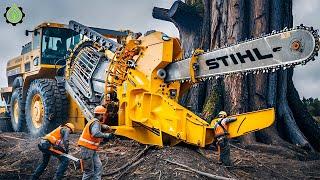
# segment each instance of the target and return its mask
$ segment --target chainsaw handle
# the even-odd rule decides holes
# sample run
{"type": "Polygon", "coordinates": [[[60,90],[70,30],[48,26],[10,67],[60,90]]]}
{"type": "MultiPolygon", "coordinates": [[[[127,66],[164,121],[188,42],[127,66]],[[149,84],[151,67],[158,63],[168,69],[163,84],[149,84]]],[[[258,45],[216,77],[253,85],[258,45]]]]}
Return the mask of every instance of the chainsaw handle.
{"type": "Polygon", "coordinates": [[[60,151],[55,149],[52,147],[50,147],[49,150],[60,155],[64,154],[64,153],[60,151]]]}

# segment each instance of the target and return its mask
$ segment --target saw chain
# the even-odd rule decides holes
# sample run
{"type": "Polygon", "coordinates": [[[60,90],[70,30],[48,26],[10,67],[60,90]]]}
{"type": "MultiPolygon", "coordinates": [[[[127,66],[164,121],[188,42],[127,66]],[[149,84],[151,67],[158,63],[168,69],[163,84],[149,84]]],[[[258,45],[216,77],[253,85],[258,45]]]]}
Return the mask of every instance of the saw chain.
{"type": "Polygon", "coordinates": [[[195,66],[194,73],[190,73],[190,63],[192,63],[192,57],[171,63],[166,68],[167,73],[166,82],[179,81],[190,81],[194,82],[194,78],[198,81],[204,81],[207,79],[217,78],[234,74],[254,74],[274,72],[280,69],[292,68],[297,65],[303,65],[312,60],[315,60],[315,56],[318,56],[319,46],[319,37],[318,30],[315,30],[311,27],[301,25],[294,28],[286,28],[280,31],[274,31],[270,34],[266,34],[256,38],[247,40],[211,51],[199,54],[197,58],[197,64],[192,64],[195,66]]]}
{"type": "MultiPolygon", "coordinates": [[[[165,68],[167,75],[164,82],[180,81],[181,82],[188,81],[195,82],[204,81],[207,79],[217,78],[234,74],[254,74],[274,72],[281,69],[293,68],[298,65],[304,65],[315,58],[318,54],[320,44],[318,30],[316,30],[311,27],[307,27],[301,24],[301,25],[294,28],[286,28],[280,31],[274,31],[256,38],[250,39],[223,47],[215,49],[209,52],[197,53],[196,58],[192,52],[193,56],[170,64],[165,68]]],[[[74,21],[69,21],[69,28],[87,36],[90,39],[99,44],[106,49],[116,52],[122,45],[102,35],[90,28],[74,21]]]]}

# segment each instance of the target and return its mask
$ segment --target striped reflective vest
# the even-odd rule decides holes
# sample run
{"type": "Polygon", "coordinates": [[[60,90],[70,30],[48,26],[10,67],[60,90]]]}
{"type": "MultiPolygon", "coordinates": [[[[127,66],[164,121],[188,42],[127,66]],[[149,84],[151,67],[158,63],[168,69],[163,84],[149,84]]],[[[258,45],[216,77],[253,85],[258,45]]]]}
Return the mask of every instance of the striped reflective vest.
{"type": "Polygon", "coordinates": [[[214,131],[215,137],[216,138],[227,135],[228,134],[227,129],[228,129],[227,120],[226,122],[227,118],[221,118],[215,123],[216,124],[210,125],[214,127],[214,131]]]}
{"type": "Polygon", "coordinates": [[[62,140],[60,139],[62,138],[61,135],[61,131],[62,127],[60,126],[54,130],[45,136],[44,135],[43,139],[48,140],[51,144],[55,145],[59,145],[62,140]]]}
{"type": "Polygon", "coordinates": [[[92,136],[90,132],[90,128],[91,124],[95,121],[99,121],[96,119],[92,119],[94,120],[89,121],[86,125],[78,141],[78,145],[81,146],[85,147],[92,150],[98,150],[99,145],[101,141],[101,138],[97,138],[92,136]]]}

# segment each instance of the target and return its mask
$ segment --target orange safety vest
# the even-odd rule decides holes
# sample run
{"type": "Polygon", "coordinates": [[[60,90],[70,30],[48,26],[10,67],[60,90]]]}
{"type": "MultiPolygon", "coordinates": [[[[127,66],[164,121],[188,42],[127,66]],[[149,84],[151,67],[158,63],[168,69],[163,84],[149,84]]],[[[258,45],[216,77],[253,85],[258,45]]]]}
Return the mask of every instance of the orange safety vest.
{"type": "Polygon", "coordinates": [[[92,136],[90,132],[90,128],[91,124],[95,121],[99,121],[97,119],[93,119],[88,122],[83,130],[83,131],[78,141],[78,145],[81,146],[85,147],[92,150],[98,150],[99,145],[101,141],[101,138],[97,138],[92,136]]]}
{"type": "Polygon", "coordinates": [[[60,126],[54,130],[45,136],[44,135],[43,139],[48,140],[51,144],[58,145],[60,144],[61,140],[61,132],[62,126],[60,126]]]}
{"type": "MultiPolygon", "coordinates": [[[[221,124],[216,124],[219,122],[215,122],[217,123],[212,126],[215,127],[214,131],[215,137],[219,137],[224,135],[228,135],[226,134],[228,129],[228,125],[223,121],[221,122],[219,123],[221,124]]],[[[219,121],[221,121],[220,119],[219,121]]]]}

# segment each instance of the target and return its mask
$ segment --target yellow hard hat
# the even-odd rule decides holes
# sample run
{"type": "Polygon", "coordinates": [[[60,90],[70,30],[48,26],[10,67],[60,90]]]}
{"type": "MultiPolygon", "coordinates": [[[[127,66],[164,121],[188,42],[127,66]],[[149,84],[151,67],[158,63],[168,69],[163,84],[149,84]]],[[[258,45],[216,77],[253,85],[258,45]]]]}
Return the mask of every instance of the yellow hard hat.
{"type": "Polygon", "coordinates": [[[75,131],[75,127],[74,124],[70,123],[67,123],[64,125],[71,129],[72,133],[76,132],[75,131]]]}
{"type": "Polygon", "coordinates": [[[223,117],[227,117],[227,113],[224,111],[220,111],[218,115],[218,117],[225,118],[223,117]]]}
{"type": "Polygon", "coordinates": [[[99,105],[101,106],[97,106],[94,110],[94,114],[105,114],[106,112],[106,110],[103,106],[99,105]]]}

